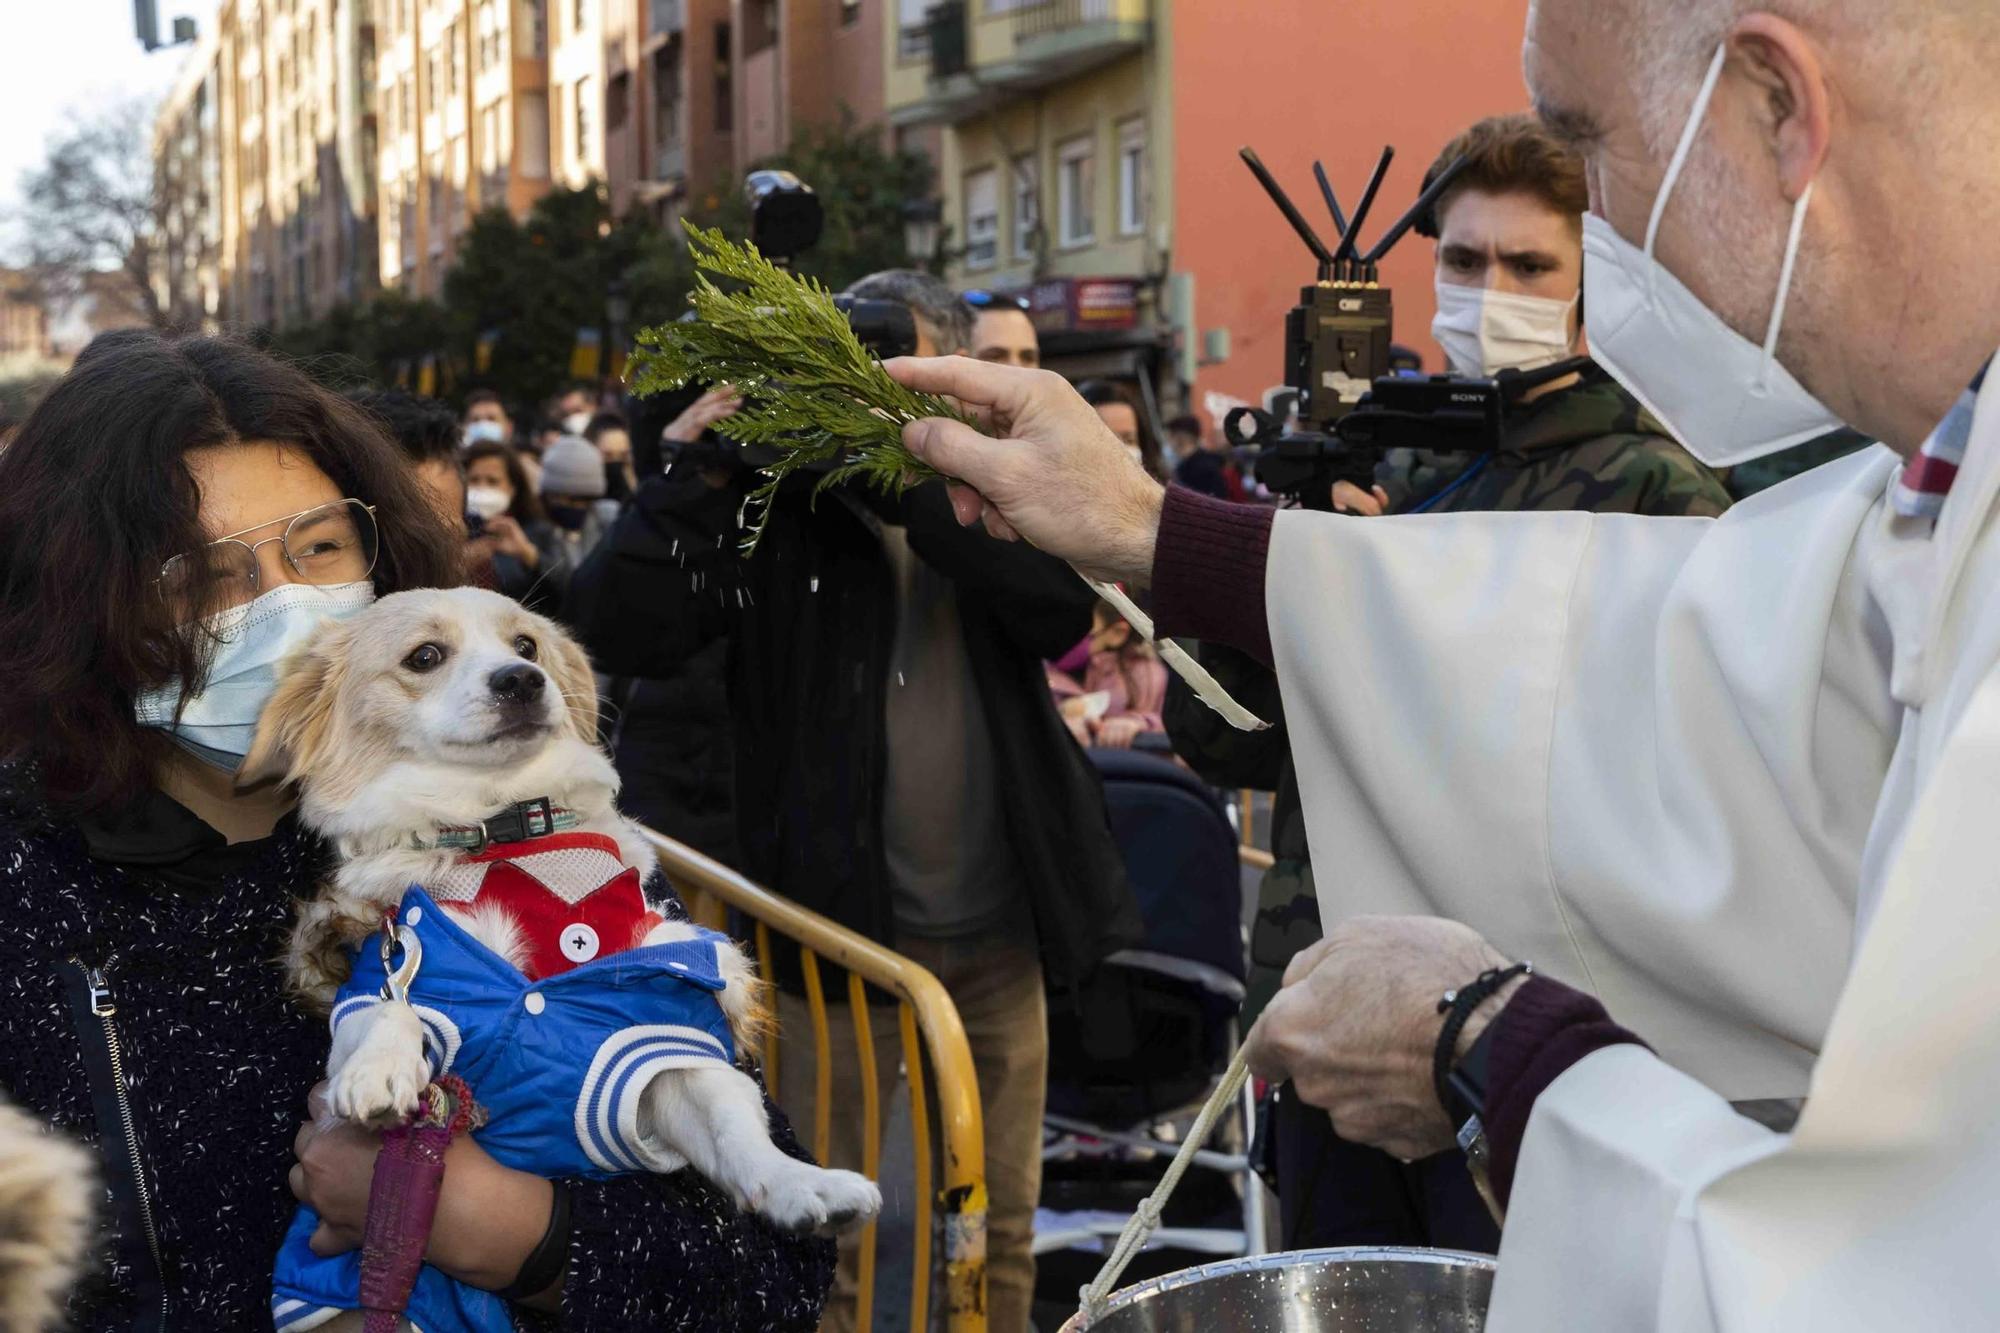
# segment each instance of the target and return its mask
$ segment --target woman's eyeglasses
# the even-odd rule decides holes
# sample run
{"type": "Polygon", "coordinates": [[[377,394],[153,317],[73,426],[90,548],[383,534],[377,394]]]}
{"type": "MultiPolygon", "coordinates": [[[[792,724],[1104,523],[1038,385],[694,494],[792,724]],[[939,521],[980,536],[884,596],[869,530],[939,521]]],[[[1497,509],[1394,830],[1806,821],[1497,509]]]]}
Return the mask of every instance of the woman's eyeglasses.
{"type": "Polygon", "coordinates": [[[281,517],[217,540],[197,551],[174,556],[162,566],[158,579],[162,594],[180,607],[220,611],[246,604],[265,589],[259,553],[264,546],[279,543],[284,562],[297,582],[313,585],[333,585],[362,581],[372,573],[380,548],[373,508],[355,499],[345,499],[281,517]],[[241,540],[242,536],[284,523],[282,533],[252,543],[241,540]]]}

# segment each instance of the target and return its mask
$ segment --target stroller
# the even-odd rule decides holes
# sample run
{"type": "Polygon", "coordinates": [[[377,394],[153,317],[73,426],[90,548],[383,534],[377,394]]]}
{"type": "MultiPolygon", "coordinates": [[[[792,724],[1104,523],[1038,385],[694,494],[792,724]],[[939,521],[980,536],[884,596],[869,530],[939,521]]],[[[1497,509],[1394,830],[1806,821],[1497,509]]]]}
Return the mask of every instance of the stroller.
{"type": "MultiPolygon", "coordinates": [[[[1140,905],[1146,933],[1143,945],[1109,957],[1075,1004],[1051,1003],[1048,1108],[1044,1123],[1045,1183],[1035,1245],[1037,1255],[1070,1248],[1099,1249],[1117,1232],[1177,1149],[1175,1123],[1192,1117],[1235,1052],[1247,970],[1237,838],[1222,801],[1199,778],[1162,756],[1130,750],[1090,750],[1103,778],[1112,828],[1140,905]]],[[[1246,1086],[1233,1151],[1201,1150],[1183,1190],[1197,1215],[1177,1217],[1173,1208],[1153,1244],[1209,1257],[1262,1253],[1266,1201],[1246,1155],[1255,1105],[1246,1086]],[[1195,1175],[1206,1176],[1209,1189],[1197,1189],[1195,1175]]]]}

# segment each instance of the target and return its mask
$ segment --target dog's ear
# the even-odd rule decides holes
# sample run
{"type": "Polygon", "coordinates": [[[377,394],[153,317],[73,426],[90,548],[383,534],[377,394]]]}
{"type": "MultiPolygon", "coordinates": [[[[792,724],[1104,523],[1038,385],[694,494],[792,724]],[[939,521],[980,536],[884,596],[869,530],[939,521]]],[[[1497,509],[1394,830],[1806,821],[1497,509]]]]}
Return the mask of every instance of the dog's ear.
{"type": "Polygon", "coordinates": [[[543,663],[562,693],[573,729],[582,740],[594,744],[598,735],[598,703],[595,678],[588,659],[582,648],[566,634],[557,630],[545,636],[547,648],[543,663]]]}
{"type": "Polygon", "coordinates": [[[333,710],[349,637],[345,625],[332,619],[322,621],[312,637],[281,664],[278,687],[262,713],[249,750],[234,777],[237,788],[246,788],[271,779],[289,780],[312,766],[315,757],[325,747],[332,728],[333,710]]]}

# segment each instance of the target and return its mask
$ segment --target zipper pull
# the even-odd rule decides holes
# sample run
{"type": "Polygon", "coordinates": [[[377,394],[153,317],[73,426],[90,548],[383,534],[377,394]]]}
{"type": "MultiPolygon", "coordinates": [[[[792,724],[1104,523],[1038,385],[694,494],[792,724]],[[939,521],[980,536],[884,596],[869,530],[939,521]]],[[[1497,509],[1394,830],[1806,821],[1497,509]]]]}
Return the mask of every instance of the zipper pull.
{"type": "Polygon", "coordinates": [[[107,976],[101,967],[86,964],[74,957],[69,960],[83,975],[87,985],[93,1015],[102,1018],[108,1018],[116,1015],[116,1008],[113,1002],[107,976]]]}

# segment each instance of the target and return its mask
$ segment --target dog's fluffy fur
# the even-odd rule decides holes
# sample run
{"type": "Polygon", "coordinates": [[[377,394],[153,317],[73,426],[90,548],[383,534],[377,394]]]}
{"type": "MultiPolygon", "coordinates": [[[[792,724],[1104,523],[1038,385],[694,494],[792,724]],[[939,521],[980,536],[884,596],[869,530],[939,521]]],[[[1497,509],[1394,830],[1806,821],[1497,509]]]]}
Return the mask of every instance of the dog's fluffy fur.
{"type": "Polygon", "coordinates": [[[0,1101],[0,1333],[36,1333],[55,1326],[67,1293],[76,1277],[87,1240],[97,1176],[91,1156],[83,1149],[57,1136],[13,1106],[0,1101]]]}
{"type": "MultiPolygon", "coordinates": [[[[296,785],[303,821],[333,843],[338,862],[331,882],[301,908],[287,958],[293,986],[323,1008],[347,976],[349,950],[371,937],[411,883],[432,885],[461,852],[415,849],[444,826],[469,826],[514,803],[544,797],[579,814],[579,829],[614,839],[622,861],[650,879],[657,863],[641,834],[614,808],[618,776],[595,742],[596,694],[587,658],[557,626],[493,592],[456,588],[397,593],[344,621],[327,621],[287,664],[237,780],[244,785],[274,780],[296,785]],[[551,687],[529,700],[504,698],[490,686],[494,671],[532,661],[551,687]]],[[[824,1170],[787,1157],[770,1142],[758,1085],[739,1070],[707,1068],[661,1074],[644,1094],[653,1140],[732,1193],[740,1205],[797,1229],[845,1225],[874,1215],[881,1202],[875,1186],[854,1173],[824,1170]]],[[[419,1024],[405,1006],[382,1004],[342,1023],[329,1063],[329,1101],[338,1116],[379,1124],[410,1113],[428,1077],[419,1024]]],[[[762,982],[740,950],[717,949],[724,988],[719,997],[740,1053],[754,1050],[770,1017],[762,982]]],[[[457,920],[484,945],[518,964],[524,955],[515,923],[503,913],[459,915],[457,920]]],[[[667,921],[646,937],[649,944],[692,937],[693,927],[667,921]]]]}

